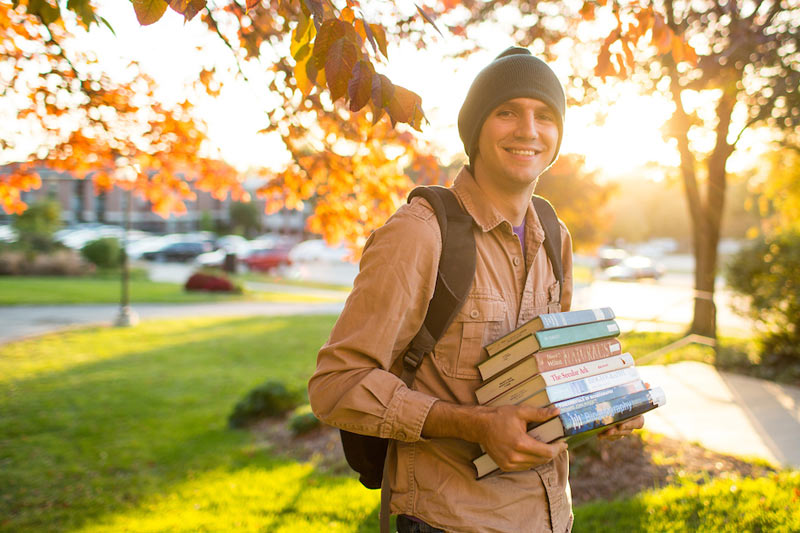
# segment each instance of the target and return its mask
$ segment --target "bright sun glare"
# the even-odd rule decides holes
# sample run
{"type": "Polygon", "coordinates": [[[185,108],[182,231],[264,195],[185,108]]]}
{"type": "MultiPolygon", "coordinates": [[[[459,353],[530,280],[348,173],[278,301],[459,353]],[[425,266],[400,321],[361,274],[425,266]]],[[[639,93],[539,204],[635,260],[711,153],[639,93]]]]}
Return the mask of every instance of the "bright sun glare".
{"type": "MultiPolygon", "coordinates": [[[[670,115],[673,104],[659,96],[638,94],[635,86],[631,83],[601,89],[611,103],[600,110],[606,119],[601,126],[594,123],[599,104],[589,107],[568,108],[562,152],[584,154],[588,167],[607,179],[630,173],[650,162],[673,167],[679,162],[676,150],[662,138],[661,128],[670,115]]],[[[126,10],[131,6],[117,6],[102,10],[116,30],[116,37],[101,29],[87,39],[101,56],[108,55],[110,65],[121,62],[114,55],[137,60],[160,82],[166,99],[178,100],[181,86],[189,81],[198,64],[230,64],[229,51],[189,24],[185,26],[178,15],[170,12],[158,23],[145,29],[138,26],[126,10]],[[194,48],[198,40],[206,42],[202,55],[194,48]],[[183,32],[185,39],[175,39],[176,32],[183,32]]],[[[461,61],[442,59],[454,44],[445,40],[434,49],[419,51],[409,45],[390,47],[391,64],[384,66],[387,74],[394,81],[420,94],[430,124],[425,125],[421,136],[441,147],[440,158],[444,164],[464,155],[456,125],[458,110],[472,79],[500,50],[512,44],[508,35],[499,35],[492,41],[492,48],[461,61]]],[[[256,133],[266,125],[263,111],[271,99],[251,83],[236,82],[228,84],[217,99],[198,102],[198,111],[208,124],[210,140],[217,145],[223,157],[240,169],[266,165],[277,168],[287,159],[279,140],[256,133]]],[[[560,61],[554,67],[560,78],[565,79],[567,73],[560,61]]]]}

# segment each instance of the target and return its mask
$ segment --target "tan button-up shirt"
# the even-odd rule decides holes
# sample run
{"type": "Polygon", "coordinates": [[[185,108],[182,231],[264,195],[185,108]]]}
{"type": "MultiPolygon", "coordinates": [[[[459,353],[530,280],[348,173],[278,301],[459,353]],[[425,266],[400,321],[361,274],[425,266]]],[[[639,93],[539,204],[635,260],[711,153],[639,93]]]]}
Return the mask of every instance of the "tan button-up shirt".
{"type": "Polygon", "coordinates": [[[488,202],[470,173],[464,168],[452,187],[462,205],[476,221],[475,233],[477,260],[475,277],[467,301],[430,356],[424,358],[410,390],[399,378],[402,353],[422,324],[434,288],[442,241],[434,212],[426,201],[418,198],[400,208],[384,226],[375,231],[366,244],[353,289],[327,343],[319,352],[316,372],[309,382],[309,395],[314,413],[328,424],[354,432],[395,439],[388,448],[387,465],[392,492],[391,511],[415,516],[438,528],[458,532],[569,532],[572,521],[567,452],[548,463],[527,472],[499,473],[477,481],[472,460],[481,454],[478,444],[456,439],[422,439],[420,434],[429,409],[437,399],[468,405],[477,403],[473,392],[481,383],[476,365],[488,356],[482,347],[541,313],[569,310],[573,290],[571,237],[562,223],[561,229],[564,281],[560,302],[558,285],[543,246],[544,232],[531,203],[525,217],[526,257],[510,223],[488,202]]]}

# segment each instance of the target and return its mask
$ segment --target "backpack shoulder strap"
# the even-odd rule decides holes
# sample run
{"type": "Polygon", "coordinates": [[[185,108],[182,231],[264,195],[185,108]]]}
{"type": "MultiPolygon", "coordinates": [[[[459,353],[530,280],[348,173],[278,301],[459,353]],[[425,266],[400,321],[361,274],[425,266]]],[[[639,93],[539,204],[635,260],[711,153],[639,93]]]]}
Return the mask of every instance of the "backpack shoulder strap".
{"type": "Polygon", "coordinates": [[[409,195],[408,201],[417,196],[425,198],[434,210],[441,232],[442,247],[435,286],[422,327],[411,342],[404,357],[401,378],[409,387],[413,382],[415,374],[425,355],[430,352],[449,326],[464,303],[474,278],[476,262],[475,241],[473,231],[474,222],[471,216],[463,210],[453,192],[446,188],[438,186],[416,187],[409,195]]]}
{"type": "Polygon", "coordinates": [[[549,201],[542,197],[534,195],[533,202],[535,210],[542,224],[545,235],[544,246],[555,276],[559,284],[559,295],[563,290],[563,268],[561,248],[562,241],[560,224],[555,211],[549,201]]]}

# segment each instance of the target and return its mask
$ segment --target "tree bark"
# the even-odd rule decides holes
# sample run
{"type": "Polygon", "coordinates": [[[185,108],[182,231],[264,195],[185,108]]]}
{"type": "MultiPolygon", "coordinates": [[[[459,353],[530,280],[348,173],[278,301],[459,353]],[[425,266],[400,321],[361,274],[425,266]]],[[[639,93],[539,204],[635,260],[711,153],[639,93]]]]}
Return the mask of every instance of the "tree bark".
{"type": "Polygon", "coordinates": [[[683,107],[681,99],[682,88],[678,80],[678,73],[674,64],[668,64],[668,70],[671,78],[670,89],[676,109],[672,119],[672,135],[677,141],[681,164],[681,173],[691,221],[693,254],[695,259],[694,300],[694,314],[688,333],[697,334],[716,339],[716,308],[714,300],[714,286],[718,263],[717,247],[719,243],[727,177],[725,165],[734,148],[726,141],[736,97],[736,88],[724,90],[717,104],[716,113],[718,121],[715,129],[716,141],[714,149],[708,160],[707,167],[708,174],[704,199],[702,196],[696,174],[696,159],[689,146],[688,136],[691,122],[683,107]]]}

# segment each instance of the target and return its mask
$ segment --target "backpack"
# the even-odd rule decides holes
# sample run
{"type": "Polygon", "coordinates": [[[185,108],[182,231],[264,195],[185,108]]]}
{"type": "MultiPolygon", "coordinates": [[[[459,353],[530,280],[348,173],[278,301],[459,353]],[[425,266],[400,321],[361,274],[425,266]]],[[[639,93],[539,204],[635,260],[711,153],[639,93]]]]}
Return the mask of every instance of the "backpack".
{"type": "MultiPolygon", "coordinates": [[[[463,211],[454,194],[448,189],[440,186],[416,187],[409,195],[408,202],[418,195],[425,198],[434,210],[441,231],[442,248],[434,291],[422,326],[411,342],[403,358],[403,368],[400,378],[411,389],[416,372],[426,354],[431,352],[465,302],[474,277],[476,262],[475,241],[473,231],[474,219],[463,211]]],[[[352,469],[360,474],[359,480],[366,488],[381,489],[388,439],[339,430],[346,460],[352,469]]],[[[542,197],[533,196],[534,207],[543,226],[545,235],[544,246],[561,290],[563,283],[563,268],[561,258],[560,226],[552,205],[542,197]]]]}

